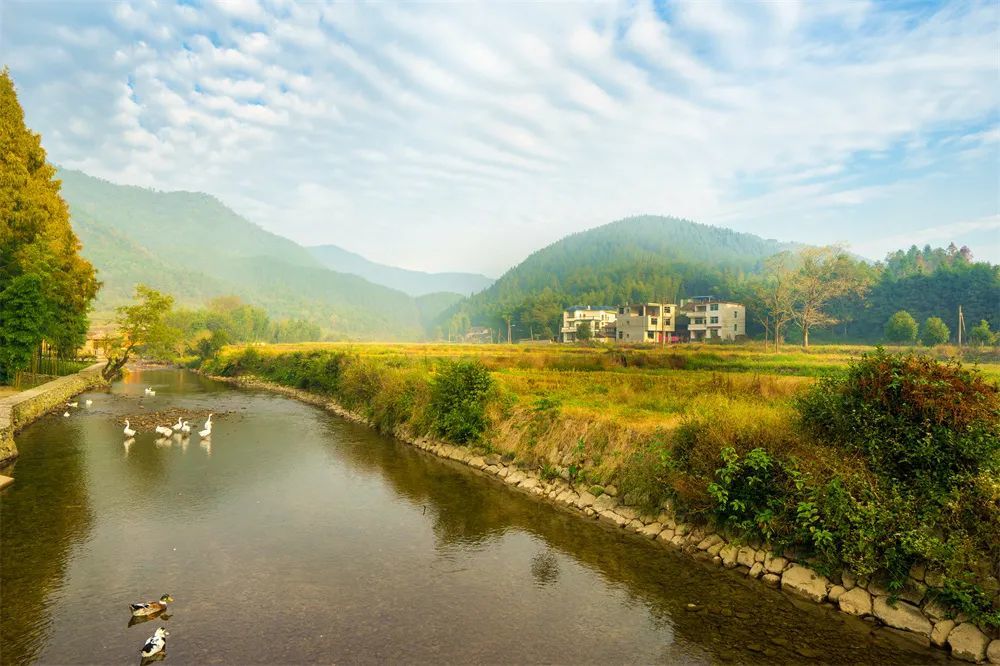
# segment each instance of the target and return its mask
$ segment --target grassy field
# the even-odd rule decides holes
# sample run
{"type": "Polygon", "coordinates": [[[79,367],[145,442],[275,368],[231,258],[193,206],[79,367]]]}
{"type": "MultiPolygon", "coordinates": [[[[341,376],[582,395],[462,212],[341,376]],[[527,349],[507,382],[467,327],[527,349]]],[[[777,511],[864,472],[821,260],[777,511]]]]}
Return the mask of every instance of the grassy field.
{"type": "Polygon", "coordinates": [[[963,350],[962,366],[937,361],[957,359],[957,349],[942,347],[914,357],[864,347],[826,346],[770,352],[761,346],[683,345],[661,348],[549,345],[323,344],[228,346],[202,367],[209,374],[255,377],[328,396],[364,415],[379,430],[432,436],[503,455],[547,475],[559,475],[598,493],[613,484],[629,502],[653,511],[666,500],[688,520],[719,523],[739,535],[799,550],[832,570],[842,568],[902,585],[911,565],[922,561],[946,574],[946,601],[987,622],[1000,624],[1000,509],[1000,358],[995,350],[963,350]]]}

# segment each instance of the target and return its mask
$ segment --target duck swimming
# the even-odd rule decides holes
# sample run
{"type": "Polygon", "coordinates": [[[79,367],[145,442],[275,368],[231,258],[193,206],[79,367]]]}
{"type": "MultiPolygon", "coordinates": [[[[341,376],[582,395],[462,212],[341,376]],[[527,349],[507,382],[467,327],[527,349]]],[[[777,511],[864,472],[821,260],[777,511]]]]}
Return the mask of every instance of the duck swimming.
{"type": "Polygon", "coordinates": [[[140,652],[143,657],[150,657],[159,653],[165,649],[166,642],[166,638],[170,633],[163,627],[159,627],[149,639],[145,643],[140,652]]]}
{"type": "Polygon", "coordinates": [[[165,594],[157,601],[142,603],[133,603],[129,605],[133,616],[139,617],[143,617],[162,612],[167,609],[167,604],[174,601],[170,594],[165,594]]]}

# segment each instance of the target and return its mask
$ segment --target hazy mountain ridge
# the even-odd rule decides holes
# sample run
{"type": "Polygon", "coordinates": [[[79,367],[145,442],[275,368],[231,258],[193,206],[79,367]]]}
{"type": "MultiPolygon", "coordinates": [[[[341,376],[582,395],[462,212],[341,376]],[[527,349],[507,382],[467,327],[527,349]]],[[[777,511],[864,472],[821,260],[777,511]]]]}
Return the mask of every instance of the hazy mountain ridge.
{"type": "Polygon", "coordinates": [[[473,273],[451,272],[432,273],[405,269],[375,262],[335,245],[321,245],[306,248],[319,263],[332,270],[358,275],[374,283],[396,289],[415,297],[444,292],[460,294],[466,296],[476,293],[490,286],[495,280],[484,275],[473,273]]]}
{"type": "Polygon", "coordinates": [[[417,302],[407,294],[370,282],[358,276],[332,271],[322,266],[305,248],[252,224],[207,194],[184,192],[162,192],[138,187],[117,185],[73,170],[61,170],[62,194],[70,208],[72,224],[83,244],[82,254],[93,262],[104,285],[95,308],[104,311],[131,300],[135,284],[141,282],[173,294],[179,303],[194,305],[221,294],[236,294],[249,303],[264,307],[272,316],[305,318],[329,329],[335,336],[368,339],[420,339],[424,332],[417,302]]]}

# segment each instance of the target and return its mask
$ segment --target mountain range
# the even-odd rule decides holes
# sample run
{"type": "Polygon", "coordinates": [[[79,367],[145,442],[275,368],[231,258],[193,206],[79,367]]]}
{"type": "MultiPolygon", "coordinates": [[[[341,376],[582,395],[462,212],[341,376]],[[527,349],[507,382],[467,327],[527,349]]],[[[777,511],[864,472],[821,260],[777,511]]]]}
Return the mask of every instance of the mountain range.
{"type": "Polygon", "coordinates": [[[189,192],[164,192],[139,187],[118,185],[65,168],[59,172],[63,196],[69,205],[73,227],[83,244],[82,254],[95,265],[104,284],[94,308],[98,316],[107,316],[114,307],[130,301],[136,282],[173,294],[179,304],[195,306],[216,295],[235,294],[247,302],[264,308],[274,318],[303,318],[317,323],[337,337],[395,340],[423,338],[425,322],[437,315],[436,307],[447,307],[461,299],[461,294],[439,294],[417,298],[346,272],[331,271],[306,248],[254,225],[208,194],[189,192]]]}
{"type": "Polygon", "coordinates": [[[456,272],[430,273],[400,268],[374,262],[362,256],[335,245],[320,245],[307,248],[315,259],[327,268],[340,272],[357,275],[375,283],[395,289],[416,297],[436,293],[457,293],[466,296],[476,293],[490,286],[494,280],[482,274],[456,272]]]}

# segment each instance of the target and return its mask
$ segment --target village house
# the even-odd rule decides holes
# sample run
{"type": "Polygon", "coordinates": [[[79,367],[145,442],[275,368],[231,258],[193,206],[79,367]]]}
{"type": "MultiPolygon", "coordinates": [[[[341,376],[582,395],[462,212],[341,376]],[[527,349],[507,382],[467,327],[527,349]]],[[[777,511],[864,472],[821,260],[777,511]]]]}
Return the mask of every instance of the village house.
{"type": "Polygon", "coordinates": [[[591,331],[591,339],[604,342],[615,338],[615,323],[617,315],[617,309],[610,306],[574,306],[564,311],[560,333],[561,342],[574,342],[578,340],[578,332],[583,323],[588,321],[591,331]]]}
{"type": "Polygon", "coordinates": [[[714,297],[704,296],[682,300],[678,311],[686,325],[686,339],[690,341],[716,340],[733,341],[746,335],[746,315],[745,306],[735,302],[718,300],[714,297]]]}
{"type": "Polygon", "coordinates": [[[623,305],[618,308],[616,324],[616,340],[620,343],[663,343],[677,341],[676,332],[676,305],[665,303],[642,303],[623,305]]]}

